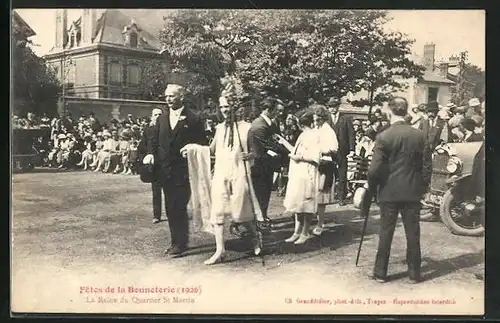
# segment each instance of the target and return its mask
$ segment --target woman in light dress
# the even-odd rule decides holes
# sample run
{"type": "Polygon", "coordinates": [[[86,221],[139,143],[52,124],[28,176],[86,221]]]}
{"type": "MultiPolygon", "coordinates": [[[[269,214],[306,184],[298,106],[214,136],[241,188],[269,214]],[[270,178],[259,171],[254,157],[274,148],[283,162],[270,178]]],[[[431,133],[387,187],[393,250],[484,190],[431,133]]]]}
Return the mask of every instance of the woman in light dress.
{"type": "MultiPolygon", "coordinates": [[[[229,217],[234,223],[245,224],[252,237],[255,255],[259,255],[261,251],[261,241],[256,229],[255,221],[263,219],[251,182],[249,163],[252,157],[248,150],[247,137],[251,124],[242,120],[231,120],[231,113],[235,113],[227,97],[220,97],[220,111],[224,121],[216,127],[214,138],[210,145],[210,155],[215,155],[214,171],[210,189],[211,201],[209,222],[213,227],[213,232],[215,236],[216,250],[214,254],[203,263],[210,265],[223,261],[225,255],[224,234],[223,236],[225,222],[229,217]]],[[[195,144],[190,144],[183,148],[187,154],[189,163],[190,150],[200,148],[195,144]]]]}
{"type": "Polygon", "coordinates": [[[317,131],[313,127],[313,120],[314,112],[308,110],[299,114],[299,125],[302,131],[295,145],[291,150],[290,156],[289,175],[284,202],[285,210],[294,214],[295,222],[295,226],[293,235],[284,241],[296,244],[304,244],[311,236],[309,231],[312,218],[318,209],[318,204],[319,182],[320,178],[318,168],[321,156],[321,150],[318,144],[318,136],[317,131]]]}
{"type": "Polygon", "coordinates": [[[327,108],[321,105],[313,105],[314,117],[314,124],[317,131],[321,156],[320,166],[319,167],[320,177],[318,203],[317,217],[318,219],[317,226],[313,229],[313,234],[318,236],[321,235],[324,229],[324,224],[325,210],[327,205],[335,203],[334,197],[335,189],[335,177],[334,175],[336,166],[334,162],[336,153],[338,149],[338,141],[335,132],[328,123],[329,114],[327,108]]]}

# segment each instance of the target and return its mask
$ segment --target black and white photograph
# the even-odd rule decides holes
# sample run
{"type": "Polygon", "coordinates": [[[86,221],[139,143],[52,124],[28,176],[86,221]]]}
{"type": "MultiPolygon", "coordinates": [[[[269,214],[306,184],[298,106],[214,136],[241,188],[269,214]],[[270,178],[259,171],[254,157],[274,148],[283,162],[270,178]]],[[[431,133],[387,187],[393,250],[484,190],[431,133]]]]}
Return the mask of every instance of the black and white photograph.
{"type": "Polygon", "coordinates": [[[484,315],[485,127],[485,10],[237,9],[49,9],[25,8],[11,10],[11,246],[11,313],[144,314],[443,315],[484,315]]]}

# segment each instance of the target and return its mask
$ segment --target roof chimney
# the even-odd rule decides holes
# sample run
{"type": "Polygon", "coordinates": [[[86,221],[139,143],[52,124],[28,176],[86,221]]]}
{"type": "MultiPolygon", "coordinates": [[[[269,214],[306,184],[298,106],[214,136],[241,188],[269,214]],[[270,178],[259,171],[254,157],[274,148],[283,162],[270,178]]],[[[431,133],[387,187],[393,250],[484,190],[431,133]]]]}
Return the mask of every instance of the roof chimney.
{"type": "Polygon", "coordinates": [[[93,40],[95,34],[95,30],[96,22],[97,18],[96,9],[83,9],[82,22],[82,44],[91,44],[93,40]]]}
{"type": "Polygon", "coordinates": [[[442,62],[439,66],[439,75],[445,78],[447,78],[449,69],[449,63],[447,62],[442,62]]]}
{"type": "Polygon", "coordinates": [[[423,62],[425,67],[428,71],[432,71],[434,70],[435,56],[435,44],[433,43],[429,43],[431,44],[426,44],[424,47],[424,62],[423,62]]]}
{"type": "Polygon", "coordinates": [[[55,43],[55,47],[60,49],[64,48],[68,40],[67,29],[68,29],[67,22],[67,9],[57,9],[56,14],[56,26],[55,43]]]}

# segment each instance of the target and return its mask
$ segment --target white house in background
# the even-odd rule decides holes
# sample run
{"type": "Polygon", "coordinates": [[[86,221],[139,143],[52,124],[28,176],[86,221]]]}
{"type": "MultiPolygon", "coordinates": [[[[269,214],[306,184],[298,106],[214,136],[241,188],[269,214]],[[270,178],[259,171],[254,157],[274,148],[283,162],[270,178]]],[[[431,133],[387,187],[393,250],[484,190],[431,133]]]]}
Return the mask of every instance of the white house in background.
{"type": "MultiPolygon", "coordinates": [[[[435,44],[428,44],[424,46],[424,56],[414,55],[413,60],[418,63],[426,67],[424,74],[421,80],[411,79],[401,79],[400,81],[406,87],[392,94],[406,97],[410,106],[416,104],[427,103],[432,101],[436,101],[443,106],[450,102],[450,89],[455,83],[447,78],[450,67],[452,68],[457,65],[455,61],[440,62],[436,64],[435,57],[435,44]]],[[[345,106],[344,110],[348,111],[347,103],[357,100],[370,98],[368,91],[361,91],[355,94],[350,93],[343,99],[345,106]]],[[[366,107],[360,110],[368,112],[366,107]]]]}

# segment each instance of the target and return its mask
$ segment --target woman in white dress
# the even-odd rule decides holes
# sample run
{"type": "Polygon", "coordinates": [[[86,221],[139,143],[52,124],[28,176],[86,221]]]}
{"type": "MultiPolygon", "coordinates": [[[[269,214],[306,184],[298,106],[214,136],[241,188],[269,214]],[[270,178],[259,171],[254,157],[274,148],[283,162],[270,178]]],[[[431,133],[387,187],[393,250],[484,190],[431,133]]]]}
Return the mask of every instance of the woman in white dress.
{"type": "MultiPolygon", "coordinates": [[[[224,225],[228,217],[234,222],[244,224],[250,232],[252,237],[255,255],[259,255],[261,251],[261,243],[255,225],[256,220],[263,220],[262,214],[251,183],[249,163],[253,155],[248,152],[247,137],[251,124],[242,120],[231,120],[232,107],[226,97],[220,97],[220,111],[224,121],[216,127],[214,138],[210,145],[210,154],[215,156],[214,170],[210,192],[211,198],[210,217],[209,221],[213,228],[213,232],[215,236],[216,250],[214,254],[203,263],[210,265],[223,261],[225,253],[224,236],[224,225]]],[[[186,152],[189,161],[189,154],[200,145],[190,144],[183,148],[186,152]]]]}
{"type": "Polygon", "coordinates": [[[318,220],[317,224],[312,233],[316,235],[321,235],[324,229],[324,224],[325,210],[327,205],[335,203],[334,195],[335,189],[335,172],[334,155],[338,149],[338,142],[336,134],[327,121],[329,116],[328,110],[323,105],[316,105],[313,107],[314,115],[314,124],[317,130],[321,157],[319,169],[320,175],[320,193],[318,197],[318,205],[317,216],[318,220]]]}
{"type": "Polygon", "coordinates": [[[318,168],[321,155],[321,151],[318,145],[318,136],[317,131],[313,127],[313,119],[314,113],[311,111],[307,111],[300,114],[299,119],[299,125],[302,131],[297,140],[297,141],[290,154],[290,161],[288,179],[284,203],[287,212],[293,213],[295,218],[295,226],[293,235],[284,241],[296,244],[302,244],[312,237],[309,232],[310,225],[312,218],[317,211],[318,205],[317,199],[319,191],[319,175],[318,168]]]}

